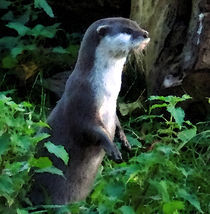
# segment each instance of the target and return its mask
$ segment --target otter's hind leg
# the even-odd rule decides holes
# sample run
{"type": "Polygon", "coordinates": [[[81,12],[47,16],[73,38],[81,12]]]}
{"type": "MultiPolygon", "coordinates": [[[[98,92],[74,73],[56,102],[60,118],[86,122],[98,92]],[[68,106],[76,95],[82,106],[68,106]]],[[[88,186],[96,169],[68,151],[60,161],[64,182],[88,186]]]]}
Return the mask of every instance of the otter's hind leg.
{"type": "Polygon", "coordinates": [[[116,135],[119,139],[122,144],[123,148],[128,151],[132,150],[131,149],[131,147],[126,137],[122,127],[121,126],[120,122],[116,114],[116,131],[115,133],[116,135]]]}

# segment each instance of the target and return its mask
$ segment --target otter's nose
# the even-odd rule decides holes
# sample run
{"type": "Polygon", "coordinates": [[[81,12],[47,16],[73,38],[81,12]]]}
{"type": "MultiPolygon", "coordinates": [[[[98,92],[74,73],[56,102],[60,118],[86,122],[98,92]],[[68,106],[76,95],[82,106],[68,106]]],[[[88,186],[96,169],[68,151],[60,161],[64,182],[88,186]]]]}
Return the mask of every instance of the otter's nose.
{"type": "Polygon", "coordinates": [[[149,38],[149,33],[147,31],[143,31],[143,38],[146,38],[144,39],[149,38]]]}

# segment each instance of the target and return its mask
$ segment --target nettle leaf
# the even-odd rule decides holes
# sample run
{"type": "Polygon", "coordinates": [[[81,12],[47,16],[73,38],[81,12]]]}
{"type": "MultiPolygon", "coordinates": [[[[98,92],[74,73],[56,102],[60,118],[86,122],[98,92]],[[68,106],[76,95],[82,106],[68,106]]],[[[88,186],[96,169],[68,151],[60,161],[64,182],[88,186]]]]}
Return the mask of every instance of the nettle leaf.
{"type": "MultiPolygon", "coordinates": [[[[9,150],[10,136],[7,134],[2,134],[4,135],[0,136],[0,156],[4,154],[5,152],[9,150]]],[[[0,158],[1,160],[1,156],[0,158]]]]}
{"type": "Polygon", "coordinates": [[[128,161],[131,162],[137,162],[141,164],[147,168],[148,168],[156,164],[161,164],[163,163],[162,158],[165,156],[160,155],[158,152],[152,151],[153,152],[143,153],[137,156],[135,156],[128,161]]]}
{"type": "Polygon", "coordinates": [[[122,196],[125,191],[125,187],[124,187],[123,183],[111,183],[107,185],[105,189],[105,193],[110,197],[116,199],[120,198],[120,196],[122,196]]]}
{"type": "Polygon", "coordinates": [[[134,122],[140,122],[146,120],[152,120],[160,118],[163,118],[163,115],[142,115],[134,119],[134,122]]]}
{"type": "Polygon", "coordinates": [[[30,45],[20,45],[13,48],[12,47],[11,54],[14,59],[17,55],[21,54],[24,50],[32,50],[36,49],[36,45],[34,44],[30,45]]]}
{"type": "Polygon", "coordinates": [[[46,0],[34,0],[34,4],[35,8],[39,8],[44,10],[46,13],[46,14],[52,18],[54,17],[54,15],[52,9],[49,5],[46,0]]]}
{"type": "Polygon", "coordinates": [[[127,135],[127,139],[129,142],[131,146],[137,146],[138,148],[142,148],[142,144],[138,141],[138,139],[131,136],[132,135],[127,135]]]}
{"type": "Polygon", "coordinates": [[[42,168],[34,171],[37,173],[49,173],[63,176],[64,178],[64,175],[62,171],[62,170],[59,169],[53,166],[50,167],[42,168]]]}
{"type": "Polygon", "coordinates": [[[25,26],[21,23],[17,22],[11,22],[6,25],[6,26],[17,31],[20,36],[23,36],[27,34],[30,30],[30,28],[25,26]]]}
{"type": "Polygon", "coordinates": [[[20,105],[26,108],[30,108],[34,106],[30,103],[26,101],[23,101],[23,103],[22,101],[20,105]]]}
{"type": "Polygon", "coordinates": [[[5,173],[6,173],[11,176],[13,176],[17,174],[26,170],[29,170],[29,166],[28,162],[24,161],[22,162],[17,162],[11,163],[7,163],[5,169],[4,168],[5,173]]]}
{"type": "Polygon", "coordinates": [[[6,9],[10,6],[11,2],[6,0],[1,0],[0,3],[0,9],[6,9]]]}
{"type": "Polygon", "coordinates": [[[14,20],[14,16],[12,11],[9,11],[9,12],[2,16],[1,19],[4,20],[10,21],[14,20]]]}
{"type": "Polygon", "coordinates": [[[71,55],[73,57],[77,57],[80,46],[81,45],[74,44],[70,44],[66,49],[71,55]]]}
{"type": "Polygon", "coordinates": [[[16,46],[18,41],[18,37],[13,37],[7,36],[9,37],[4,37],[0,38],[0,49],[4,48],[9,49],[10,49],[15,46],[16,46]]]}
{"type": "Polygon", "coordinates": [[[43,140],[44,139],[48,138],[50,135],[47,133],[43,133],[41,132],[39,133],[35,136],[33,138],[33,143],[37,143],[43,140]]]}
{"type": "Polygon", "coordinates": [[[55,53],[65,54],[69,53],[69,51],[60,46],[53,48],[52,52],[55,53]]]}
{"type": "Polygon", "coordinates": [[[205,213],[201,210],[200,203],[200,201],[199,203],[197,196],[193,194],[188,193],[185,189],[179,189],[178,192],[178,196],[186,200],[193,206],[201,213],[205,213]]]}
{"type": "Polygon", "coordinates": [[[31,9],[27,7],[29,6],[26,6],[26,7],[27,9],[25,13],[20,16],[16,18],[16,21],[20,23],[25,24],[30,20],[31,13],[31,9]]]}
{"type": "Polygon", "coordinates": [[[182,97],[172,96],[151,96],[147,99],[150,100],[158,100],[166,102],[171,104],[175,106],[178,102],[181,102],[192,98],[188,95],[186,94],[185,93],[182,97]]]}
{"type": "Polygon", "coordinates": [[[122,214],[135,214],[135,213],[134,209],[130,206],[123,206],[118,209],[120,210],[122,214]]]}
{"type": "Polygon", "coordinates": [[[49,152],[55,155],[57,155],[55,156],[63,160],[63,162],[67,165],[69,160],[69,156],[64,147],[60,145],[56,145],[50,142],[46,142],[45,145],[45,146],[49,152]]]}
{"type": "Polygon", "coordinates": [[[181,141],[186,143],[192,139],[192,138],[196,136],[197,130],[197,128],[195,127],[193,128],[182,131],[178,133],[178,137],[181,141]]]}
{"type": "Polygon", "coordinates": [[[19,208],[15,211],[17,211],[17,214],[27,214],[30,213],[26,210],[20,209],[19,208]]]}
{"type": "Polygon", "coordinates": [[[163,108],[168,106],[168,104],[164,103],[160,104],[153,104],[150,108],[149,110],[150,112],[154,109],[159,108],[163,108]]]}
{"type": "Polygon", "coordinates": [[[8,195],[14,192],[13,185],[12,179],[7,175],[2,174],[1,176],[0,174],[0,196],[4,196],[8,194],[8,195]]]}
{"type": "Polygon", "coordinates": [[[18,62],[16,59],[9,55],[9,56],[4,57],[2,60],[2,67],[8,69],[14,68],[17,64],[18,62]]]}
{"type": "Polygon", "coordinates": [[[34,35],[32,36],[36,37],[40,36],[48,38],[53,38],[55,35],[58,29],[56,28],[61,24],[57,23],[51,26],[47,26],[47,27],[40,24],[38,24],[31,30],[30,35],[34,35]]]}
{"type": "Polygon", "coordinates": [[[185,207],[184,202],[180,201],[169,201],[171,202],[164,203],[163,208],[163,214],[172,214],[176,212],[176,211],[183,210],[185,207]]]}
{"type": "Polygon", "coordinates": [[[184,121],[185,113],[183,109],[179,107],[177,108],[176,108],[173,106],[169,105],[168,107],[167,105],[167,110],[173,117],[178,125],[180,126],[182,125],[184,121]]]}
{"type": "Polygon", "coordinates": [[[49,167],[53,166],[52,165],[52,161],[47,157],[39,157],[38,159],[34,158],[31,160],[30,164],[32,167],[36,167],[41,169],[49,167]]]}
{"type": "Polygon", "coordinates": [[[141,108],[141,103],[140,105],[138,101],[130,103],[119,103],[119,109],[122,116],[125,116],[132,113],[133,111],[139,108],[141,108]]]}
{"type": "Polygon", "coordinates": [[[13,180],[7,175],[3,174],[1,175],[0,176],[0,197],[4,197],[6,199],[7,203],[9,206],[13,204],[14,200],[14,195],[13,195],[15,191],[14,188],[13,180]]]}
{"type": "Polygon", "coordinates": [[[40,120],[40,121],[35,124],[39,126],[39,127],[48,128],[50,129],[50,127],[47,123],[40,120]]]}
{"type": "Polygon", "coordinates": [[[155,187],[160,195],[162,196],[162,200],[165,202],[168,202],[169,200],[168,188],[167,181],[163,180],[159,181],[151,180],[148,182],[155,187]]]}

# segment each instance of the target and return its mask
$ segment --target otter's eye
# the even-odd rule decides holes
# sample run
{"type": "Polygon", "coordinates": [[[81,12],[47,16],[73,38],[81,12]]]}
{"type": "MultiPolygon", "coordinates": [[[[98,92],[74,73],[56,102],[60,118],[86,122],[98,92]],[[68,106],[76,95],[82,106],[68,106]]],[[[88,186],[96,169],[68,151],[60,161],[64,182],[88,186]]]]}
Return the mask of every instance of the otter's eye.
{"type": "Polygon", "coordinates": [[[125,33],[130,34],[134,33],[133,32],[133,30],[129,28],[126,28],[125,31],[125,33]]]}

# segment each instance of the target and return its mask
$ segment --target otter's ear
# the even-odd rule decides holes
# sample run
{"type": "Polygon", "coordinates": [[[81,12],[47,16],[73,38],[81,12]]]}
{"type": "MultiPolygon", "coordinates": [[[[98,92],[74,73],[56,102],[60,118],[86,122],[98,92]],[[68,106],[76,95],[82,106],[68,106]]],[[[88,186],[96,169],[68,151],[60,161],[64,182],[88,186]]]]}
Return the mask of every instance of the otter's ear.
{"type": "Polygon", "coordinates": [[[108,32],[110,28],[108,25],[101,25],[99,26],[98,26],[96,30],[99,35],[102,36],[106,35],[108,32]]]}

